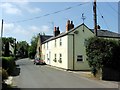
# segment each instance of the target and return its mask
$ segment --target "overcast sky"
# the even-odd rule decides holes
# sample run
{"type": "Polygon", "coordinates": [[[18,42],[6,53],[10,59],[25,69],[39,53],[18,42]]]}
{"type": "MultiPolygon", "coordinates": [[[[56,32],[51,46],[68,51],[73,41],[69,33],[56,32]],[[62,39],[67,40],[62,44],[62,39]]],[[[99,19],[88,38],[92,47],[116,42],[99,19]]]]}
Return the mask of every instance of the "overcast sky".
{"type": "MultiPolygon", "coordinates": [[[[18,41],[25,40],[29,43],[30,43],[32,36],[36,35],[39,33],[43,33],[43,32],[47,35],[53,35],[53,30],[54,26],[59,26],[61,32],[64,32],[65,30],[66,23],[68,19],[72,20],[75,25],[75,27],[83,23],[83,21],[81,18],[83,12],[86,18],[84,22],[89,28],[93,29],[94,25],[93,18],[93,1],[87,0],[84,1],[90,1],[90,2],[67,2],[41,2],[38,0],[35,2],[30,2],[27,0],[25,0],[21,2],[9,2],[6,0],[7,2],[4,2],[6,1],[0,3],[0,12],[1,12],[0,16],[0,20],[4,19],[4,31],[3,36],[6,37],[13,37],[17,39],[18,41]],[[56,12],[58,13],[53,13],[56,12]]],[[[114,32],[118,32],[118,2],[97,2],[97,15],[98,23],[101,27],[101,29],[109,30],[114,32]],[[103,19],[102,17],[103,15],[103,19]]],[[[16,0],[12,0],[14,1],[16,0]]],[[[0,25],[1,27],[1,23],[0,25]]]]}

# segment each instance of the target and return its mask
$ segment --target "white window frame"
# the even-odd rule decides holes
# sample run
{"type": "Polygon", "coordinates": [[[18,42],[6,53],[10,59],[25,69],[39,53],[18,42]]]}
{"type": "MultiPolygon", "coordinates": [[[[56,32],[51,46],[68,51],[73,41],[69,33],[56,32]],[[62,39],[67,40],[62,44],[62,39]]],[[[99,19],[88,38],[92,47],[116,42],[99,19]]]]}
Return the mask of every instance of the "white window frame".
{"type": "Polygon", "coordinates": [[[62,38],[60,38],[60,43],[59,43],[61,47],[62,45],[62,38]]]}
{"type": "Polygon", "coordinates": [[[58,62],[61,63],[62,63],[62,54],[60,52],[59,57],[59,58],[58,62]]]}
{"type": "Polygon", "coordinates": [[[83,55],[77,55],[77,62],[83,62],[83,55]]]}
{"type": "Polygon", "coordinates": [[[45,43],[44,45],[44,50],[45,48],[45,43]]]}
{"type": "Polygon", "coordinates": [[[56,62],[57,62],[57,57],[56,59],[57,55],[55,52],[53,61],[56,62]]]}
{"type": "Polygon", "coordinates": [[[48,41],[47,43],[47,51],[48,49],[48,41]]]}
{"type": "Polygon", "coordinates": [[[57,42],[55,38],[55,48],[57,46],[56,43],[57,42]]]}

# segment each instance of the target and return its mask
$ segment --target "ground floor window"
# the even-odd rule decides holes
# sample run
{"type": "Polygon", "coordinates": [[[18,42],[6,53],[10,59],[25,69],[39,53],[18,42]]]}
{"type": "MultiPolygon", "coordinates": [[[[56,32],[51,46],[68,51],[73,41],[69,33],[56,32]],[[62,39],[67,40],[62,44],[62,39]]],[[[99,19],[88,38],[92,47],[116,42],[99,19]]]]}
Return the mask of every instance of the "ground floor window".
{"type": "Polygon", "coordinates": [[[47,53],[47,60],[49,60],[48,55],[47,53]]]}
{"type": "Polygon", "coordinates": [[[77,55],[77,61],[83,61],[83,56],[81,55],[77,55]]]}
{"type": "Polygon", "coordinates": [[[45,54],[44,56],[44,61],[45,59],[45,54]]]}
{"type": "Polygon", "coordinates": [[[62,63],[62,54],[60,52],[59,59],[59,63],[62,63]]]}
{"type": "Polygon", "coordinates": [[[54,55],[54,60],[52,61],[56,62],[57,60],[56,59],[57,55],[55,53],[54,55]]]}

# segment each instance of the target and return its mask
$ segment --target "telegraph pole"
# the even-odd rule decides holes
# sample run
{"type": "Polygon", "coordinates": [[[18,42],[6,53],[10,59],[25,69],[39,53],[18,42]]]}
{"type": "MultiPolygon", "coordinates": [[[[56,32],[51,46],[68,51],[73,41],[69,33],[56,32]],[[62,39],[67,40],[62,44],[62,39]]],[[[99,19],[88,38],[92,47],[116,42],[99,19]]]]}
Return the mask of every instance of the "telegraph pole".
{"type": "MultiPolygon", "coordinates": [[[[0,45],[0,57],[2,57],[2,40],[3,28],[3,19],[2,19],[1,32],[0,45]]],[[[0,67],[2,67],[2,60],[0,60],[0,67]]]]}
{"type": "Polygon", "coordinates": [[[1,39],[3,35],[3,18],[2,20],[1,31],[1,39]]]}
{"type": "Polygon", "coordinates": [[[94,11],[94,32],[97,37],[97,18],[96,5],[96,0],[94,0],[93,13],[94,11]]]}

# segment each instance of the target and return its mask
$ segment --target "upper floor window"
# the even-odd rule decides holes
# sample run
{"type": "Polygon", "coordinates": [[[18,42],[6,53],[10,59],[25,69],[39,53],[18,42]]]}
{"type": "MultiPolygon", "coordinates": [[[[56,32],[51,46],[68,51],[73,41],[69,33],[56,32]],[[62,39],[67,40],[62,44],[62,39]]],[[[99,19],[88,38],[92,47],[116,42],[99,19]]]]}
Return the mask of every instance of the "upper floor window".
{"type": "Polygon", "coordinates": [[[48,48],[48,41],[47,43],[47,50],[48,48]]]}
{"type": "Polygon", "coordinates": [[[62,46],[62,39],[60,37],[60,46],[62,46]]]}
{"type": "Polygon", "coordinates": [[[55,48],[56,46],[56,38],[55,40],[55,48]]]}
{"type": "Polygon", "coordinates": [[[44,50],[45,48],[45,43],[44,45],[44,50]]]}

